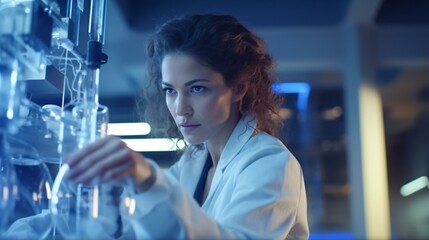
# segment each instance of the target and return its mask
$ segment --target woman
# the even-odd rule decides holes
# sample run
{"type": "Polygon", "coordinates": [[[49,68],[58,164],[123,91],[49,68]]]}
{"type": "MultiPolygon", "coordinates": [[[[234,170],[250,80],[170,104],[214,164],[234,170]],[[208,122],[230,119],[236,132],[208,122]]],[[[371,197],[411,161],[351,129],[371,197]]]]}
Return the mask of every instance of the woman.
{"type": "Polygon", "coordinates": [[[71,169],[67,177],[74,182],[89,183],[98,178],[104,181],[119,181],[126,176],[132,179],[137,205],[137,215],[131,222],[134,238],[211,238],[218,239],[241,238],[264,238],[275,239],[282,238],[307,239],[309,234],[306,213],[306,199],[303,175],[299,163],[275,135],[281,125],[281,120],[277,114],[281,103],[272,90],[273,79],[271,75],[273,61],[265,51],[263,42],[233,17],[224,15],[193,15],[172,20],[162,25],[149,42],[147,49],[150,80],[165,93],[149,92],[152,107],[156,108],[156,113],[146,112],[146,116],[158,116],[161,108],[166,107],[170,113],[167,121],[170,125],[168,132],[170,137],[183,137],[189,144],[178,162],[164,172],[154,162],[131,150],[119,139],[113,136],[102,139],[90,145],[81,151],[68,157],[67,161],[71,169]],[[161,96],[165,104],[153,105],[155,96],[161,96]]]}

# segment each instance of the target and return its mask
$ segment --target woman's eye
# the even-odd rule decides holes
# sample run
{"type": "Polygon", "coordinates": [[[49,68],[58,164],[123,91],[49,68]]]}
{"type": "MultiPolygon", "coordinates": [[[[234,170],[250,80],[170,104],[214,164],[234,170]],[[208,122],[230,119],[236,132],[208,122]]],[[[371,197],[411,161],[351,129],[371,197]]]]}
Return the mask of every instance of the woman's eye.
{"type": "Polygon", "coordinates": [[[175,92],[175,90],[171,88],[163,88],[162,90],[167,94],[174,94],[175,92]]]}
{"type": "Polygon", "coordinates": [[[194,86],[192,87],[191,88],[191,92],[196,93],[201,93],[205,91],[206,89],[205,87],[201,86],[194,86]]]}

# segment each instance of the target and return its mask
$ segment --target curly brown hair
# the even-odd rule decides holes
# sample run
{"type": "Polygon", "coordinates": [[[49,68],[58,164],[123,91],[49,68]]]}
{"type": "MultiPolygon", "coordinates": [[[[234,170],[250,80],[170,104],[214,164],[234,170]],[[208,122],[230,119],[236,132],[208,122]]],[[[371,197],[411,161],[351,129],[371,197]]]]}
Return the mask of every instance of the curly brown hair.
{"type": "Polygon", "coordinates": [[[222,74],[228,87],[235,89],[246,89],[246,92],[240,104],[240,114],[252,114],[257,119],[257,129],[276,136],[282,124],[282,120],[277,114],[283,100],[281,96],[274,93],[272,87],[275,80],[273,72],[274,64],[272,57],[267,53],[263,40],[251,32],[233,16],[227,15],[217,15],[207,14],[205,15],[192,15],[174,19],[167,22],[160,27],[149,40],[147,46],[147,71],[149,80],[140,105],[144,108],[143,115],[144,120],[156,125],[155,129],[167,134],[168,137],[182,137],[171,115],[162,113],[168,112],[165,102],[164,95],[161,89],[161,65],[165,55],[173,53],[182,53],[193,57],[214,70],[222,74]]]}

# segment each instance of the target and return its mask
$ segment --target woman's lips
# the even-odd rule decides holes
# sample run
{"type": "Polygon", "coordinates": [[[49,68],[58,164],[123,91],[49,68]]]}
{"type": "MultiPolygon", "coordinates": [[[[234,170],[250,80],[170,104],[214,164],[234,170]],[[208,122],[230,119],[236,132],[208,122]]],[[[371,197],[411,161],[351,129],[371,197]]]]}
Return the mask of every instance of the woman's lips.
{"type": "Polygon", "coordinates": [[[192,131],[200,126],[200,124],[181,124],[180,127],[184,132],[188,132],[192,131]]]}

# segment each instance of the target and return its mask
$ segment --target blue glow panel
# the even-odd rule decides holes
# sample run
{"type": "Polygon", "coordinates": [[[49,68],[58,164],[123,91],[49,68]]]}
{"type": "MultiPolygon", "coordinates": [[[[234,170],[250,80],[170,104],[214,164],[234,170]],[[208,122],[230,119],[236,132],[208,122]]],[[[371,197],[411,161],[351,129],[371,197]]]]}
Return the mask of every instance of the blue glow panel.
{"type": "Polygon", "coordinates": [[[277,93],[288,94],[293,93],[298,94],[298,101],[297,106],[299,111],[304,111],[307,109],[307,105],[309,96],[311,89],[310,85],[308,83],[300,82],[289,82],[287,83],[277,83],[273,84],[273,91],[277,93]]]}

